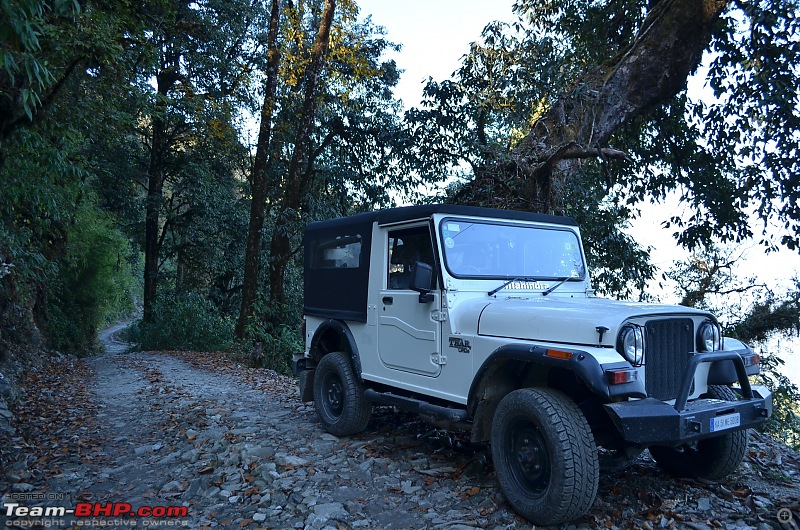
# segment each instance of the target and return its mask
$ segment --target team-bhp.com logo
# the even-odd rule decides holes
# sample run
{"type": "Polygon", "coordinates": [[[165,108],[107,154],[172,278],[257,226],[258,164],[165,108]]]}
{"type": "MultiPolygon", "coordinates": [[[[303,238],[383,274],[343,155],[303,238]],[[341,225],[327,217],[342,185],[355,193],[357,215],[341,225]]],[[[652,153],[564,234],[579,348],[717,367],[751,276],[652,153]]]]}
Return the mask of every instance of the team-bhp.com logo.
{"type": "Polygon", "coordinates": [[[61,526],[59,519],[70,518],[76,518],[78,526],[97,526],[87,519],[82,524],[81,519],[113,518],[114,519],[126,521],[125,526],[137,526],[139,522],[143,526],[171,526],[185,522],[176,519],[188,517],[188,508],[184,506],[142,506],[135,508],[129,503],[96,503],[78,502],[73,509],[60,506],[26,506],[16,502],[4,502],[3,507],[3,513],[6,517],[6,527],[26,527],[35,524],[40,527],[46,518],[50,522],[49,526],[61,526]],[[35,522],[34,517],[40,520],[35,522]]]}

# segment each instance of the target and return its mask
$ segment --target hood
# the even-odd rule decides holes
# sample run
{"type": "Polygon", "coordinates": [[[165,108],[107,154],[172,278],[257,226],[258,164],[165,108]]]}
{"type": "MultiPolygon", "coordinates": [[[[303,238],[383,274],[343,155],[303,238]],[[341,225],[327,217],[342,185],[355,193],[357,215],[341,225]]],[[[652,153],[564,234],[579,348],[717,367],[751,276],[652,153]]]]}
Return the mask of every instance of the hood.
{"type": "Polygon", "coordinates": [[[622,324],[630,318],[656,316],[710,316],[707,312],[676,305],[666,305],[619,301],[600,298],[576,298],[541,296],[528,299],[510,299],[494,301],[485,306],[480,316],[477,334],[482,335],[554,342],[565,342],[588,345],[614,346],[617,334],[622,324]],[[603,337],[603,341],[599,343],[598,325],[608,328],[603,337]]]}

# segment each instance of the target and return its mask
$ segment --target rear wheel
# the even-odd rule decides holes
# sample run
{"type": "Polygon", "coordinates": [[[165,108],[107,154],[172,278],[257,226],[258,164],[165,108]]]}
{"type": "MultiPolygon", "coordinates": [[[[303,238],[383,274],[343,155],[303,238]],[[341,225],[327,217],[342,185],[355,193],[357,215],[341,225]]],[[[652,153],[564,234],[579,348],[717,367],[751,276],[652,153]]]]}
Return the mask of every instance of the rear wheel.
{"type": "Polygon", "coordinates": [[[367,424],[371,413],[371,403],[365,398],[363,387],[355,375],[347,353],[339,351],[330,353],[324,356],[317,366],[314,381],[313,391],[316,411],[320,421],[328,432],[337,436],[351,435],[363,431],[367,424]]]}
{"type": "MultiPolygon", "coordinates": [[[[747,430],[738,430],[677,447],[655,446],[649,448],[650,453],[659,466],[672,475],[681,477],[702,478],[710,480],[722,479],[737,468],[746,454],[748,442],[748,435],[747,430]]],[[[730,401],[735,401],[739,398],[728,386],[711,385],[704,397],[730,401]]]]}
{"type": "Polygon", "coordinates": [[[591,507],[597,492],[599,477],[599,467],[596,446],[586,419],[576,405],[565,394],[549,389],[521,389],[510,393],[499,404],[493,420],[491,436],[493,460],[499,484],[510,505],[521,515],[536,525],[553,525],[573,520],[581,516],[591,507]]]}

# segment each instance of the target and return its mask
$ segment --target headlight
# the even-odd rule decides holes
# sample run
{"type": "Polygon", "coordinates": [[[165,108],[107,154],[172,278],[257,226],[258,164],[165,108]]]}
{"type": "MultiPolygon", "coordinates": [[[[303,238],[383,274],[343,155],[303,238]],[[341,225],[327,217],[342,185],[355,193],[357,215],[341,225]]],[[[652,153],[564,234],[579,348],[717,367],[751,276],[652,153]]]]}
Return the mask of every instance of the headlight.
{"type": "Polygon", "coordinates": [[[642,327],[632,324],[626,324],[621,330],[617,342],[617,350],[624,358],[634,366],[641,366],[644,356],[644,332],[642,327]]]}
{"type": "Polygon", "coordinates": [[[717,351],[723,348],[722,336],[720,327],[717,323],[707,320],[702,323],[698,328],[697,335],[697,347],[698,351],[703,352],[717,351]]]}

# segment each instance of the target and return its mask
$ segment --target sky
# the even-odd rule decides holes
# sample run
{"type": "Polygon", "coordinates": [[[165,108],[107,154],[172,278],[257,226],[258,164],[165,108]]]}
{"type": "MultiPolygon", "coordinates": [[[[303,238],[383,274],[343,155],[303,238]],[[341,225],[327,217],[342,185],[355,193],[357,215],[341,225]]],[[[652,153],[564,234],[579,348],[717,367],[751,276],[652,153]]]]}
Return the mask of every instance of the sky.
{"type": "Polygon", "coordinates": [[[387,29],[388,39],[403,46],[400,53],[390,55],[404,72],[395,92],[408,108],[417,106],[422,95],[423,84],[430,76],[439,81],[446,79],[458,68],[460,59],[469,49],[469,44],[478,39],[483,28],[492,20],[512,21],[517,19],[511,11],[513,0],[407,0],[402,2],[385,0],[358,0],[362,17],[371,14],[373,23],[387,29]]]}

